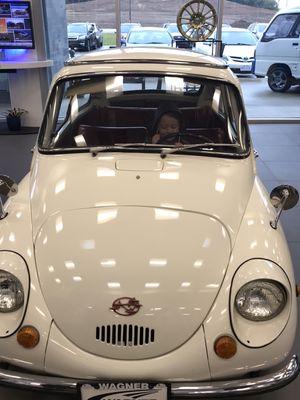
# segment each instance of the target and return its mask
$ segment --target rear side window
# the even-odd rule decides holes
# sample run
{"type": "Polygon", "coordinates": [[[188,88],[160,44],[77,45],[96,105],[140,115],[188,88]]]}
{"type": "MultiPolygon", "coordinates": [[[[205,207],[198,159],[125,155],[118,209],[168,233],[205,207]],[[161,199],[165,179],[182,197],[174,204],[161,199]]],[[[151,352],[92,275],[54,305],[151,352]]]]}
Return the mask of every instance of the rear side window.
{"type": "Polygon", "coordinates": [[[275,39],[282,38],[286,38],[290,37],[290,36],[292,29],[296,22],[299,16],[298,14],[284,14],[276,17],[264,34],[262,40],[262,42],[270,41],[275,39]]]}

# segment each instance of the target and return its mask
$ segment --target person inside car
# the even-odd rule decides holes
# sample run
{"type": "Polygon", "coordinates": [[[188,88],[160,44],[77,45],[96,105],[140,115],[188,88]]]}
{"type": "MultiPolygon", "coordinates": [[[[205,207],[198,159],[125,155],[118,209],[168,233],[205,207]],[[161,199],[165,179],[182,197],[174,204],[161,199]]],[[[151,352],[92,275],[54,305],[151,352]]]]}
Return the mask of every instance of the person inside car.
{"type": "MultiPolygon", "coordinates": [[[[152,143],[163,143],[164,138],[172,138],[172,135],[178,134],[184,132],[183,121],[183,117],[180,111],[176,108],[172,109],[164,109],[163,107],[158,110],[153,129],[152,143]]],[[[176,139],[174,136],[174,141],[176,139]]]]}

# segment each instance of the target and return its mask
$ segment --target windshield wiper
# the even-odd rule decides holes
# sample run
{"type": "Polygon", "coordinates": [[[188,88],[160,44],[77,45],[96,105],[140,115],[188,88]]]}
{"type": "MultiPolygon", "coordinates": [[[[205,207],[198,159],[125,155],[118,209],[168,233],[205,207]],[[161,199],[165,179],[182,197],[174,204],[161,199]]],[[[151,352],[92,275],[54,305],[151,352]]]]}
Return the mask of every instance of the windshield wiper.
{"type": "Polygon", "coordinates": [[[91,147],[89,150],[93,157],[97,156],[98,153],[101,152],[109,151],[120,150],[128,148],[143,147],[157,147],[161,148],[161,145],[159,144],[142,143],[138,143],[134,142],[135,143],[127,143],[121,144],[123,143],[117,143],[113,145],[101,146],[91,147]]]}
{"type": "Polygon", "coordinates": [[[161,151],[160,156],[162,159],[166,157],[169,154],[175,153],[179,151],[183,151],[191,149],[198,148],[209,150],[213,150],[214,148],[219,147],[240,148],[240,144],[216,143],[198,143],[200,144],[184,145],[183,145],[179,147],[168,149],[164,149],[161,151]]]}

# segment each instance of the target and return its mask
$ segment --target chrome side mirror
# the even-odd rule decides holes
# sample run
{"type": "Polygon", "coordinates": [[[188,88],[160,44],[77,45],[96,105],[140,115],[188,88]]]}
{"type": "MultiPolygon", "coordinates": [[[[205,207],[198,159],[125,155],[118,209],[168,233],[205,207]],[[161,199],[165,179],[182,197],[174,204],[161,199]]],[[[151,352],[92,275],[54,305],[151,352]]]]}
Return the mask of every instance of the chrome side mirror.
{"type": "Polygon", "coordinates": [[[276,217],[274,221],[270,221],[270,224],[273,229],[277,229],[279,219],[281,214],[283,210],[287,210],[295,207],[299,200],[299,194],[297,190],[293,186],[287,185],[282,185],[275,187],[272,191],[270,195],[270,199],[273,206],[277,209],[277,213],[276,217]]]}
{"type": "Polygon", "coordinates": [[[4,210],[2,201],[1,196],[7,197],[11,197],[17,194],[18,190],[18,186],[17,183],[7,176],[4,175],[0,175],[0,220],[6,217],[7,213],[4,210]]]}

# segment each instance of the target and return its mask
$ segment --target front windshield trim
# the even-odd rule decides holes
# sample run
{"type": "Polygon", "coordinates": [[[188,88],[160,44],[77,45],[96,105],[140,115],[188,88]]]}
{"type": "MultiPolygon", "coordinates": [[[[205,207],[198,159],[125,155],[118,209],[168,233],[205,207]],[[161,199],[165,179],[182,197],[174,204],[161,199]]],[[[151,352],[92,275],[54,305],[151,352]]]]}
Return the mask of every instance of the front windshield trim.
{"type": "MultiPolygon", "coordinates": [[[[158,77],[165,76],[172,76],[188,78],[203,79],[221,84],[225,84],[236,92],[240,109],[246,121],[247,121],[247,117],[244,105],[237,87],[232,83],[223,78],[217,78],[204,75],[189,73],[167,72],[163,74],[159,73],[154,73],[150,71],[139,71],[137,72],[121,71],[116,72],[97,72],[92,74],[82,73],[78,73],[67,76],[63,76],[58,79],[53,86],[50,94],[48,97],[45,109],[47,111],[51,103],[53,96],[55,96],[55,91],[62,82],[66,82],[72,79],[85,77],[86,75],[95,77],[124,75],[145,76],[145,75],[158,77]]],[[[201,155],[240,159],[247,158],[251,152],[250,137],[248,123],[245,126],[244,142],[245,146],[244,149],[241,143],[240,153],[221,152],[215,151],[213,153],[204,149],[184,149],[179,153],[183,153],[193,155],[201,155]]],[[[38,134],[37,145],[37,151],[42,154],[60,154],[89,152],[91,147],[85,148],[69,148],[65,147],[63,148],[49,149],[42,146],[44,135],[42,131],[43,126],[47,119],[47,113],[45,111],[43,118],[38,134]]],[[[141,148],[124,147],[120,149],[109,149],[110,152],[114,151],[135,152],[141,152],[141,148]]],[[[146,148],[146,142],[143,148],[143,152],[160,153],[164,146],[160,145],[160,146],[152,149],[146,148]]],[[[152,147],[155,147],[154,143],[152,147]]]]}
{"type": "MultiPolygon", "coordinates": [[[[212,152],[206,149],[182,149],[177,153],[169,155],[176,156],[182,156],[186,155],[199,156],[215,157],[222,158],[245,159],[250,155],[250,148],[245,152],[241,153],[225,152],[216,151],[212,152]]],[[[166,146],[162,147],[162,146],[156,147],[158,146],[153,145],[153,148],[142,146],[137,148],[129,147],[115,147],[112,149],[108,147],[104,150],[99,153],[140,153],[157,154],[160,156],[163,148],[166,148],[166,146]]],[[[78,153],[85,153],[90,154],[92,153],[90,148],[68,148],[46,149],[42,149],[38,148],[39,153],[45,155],[71,154],[78,153]]],[[[99,156],[99,154],[96,155],[99,156]]]]}

